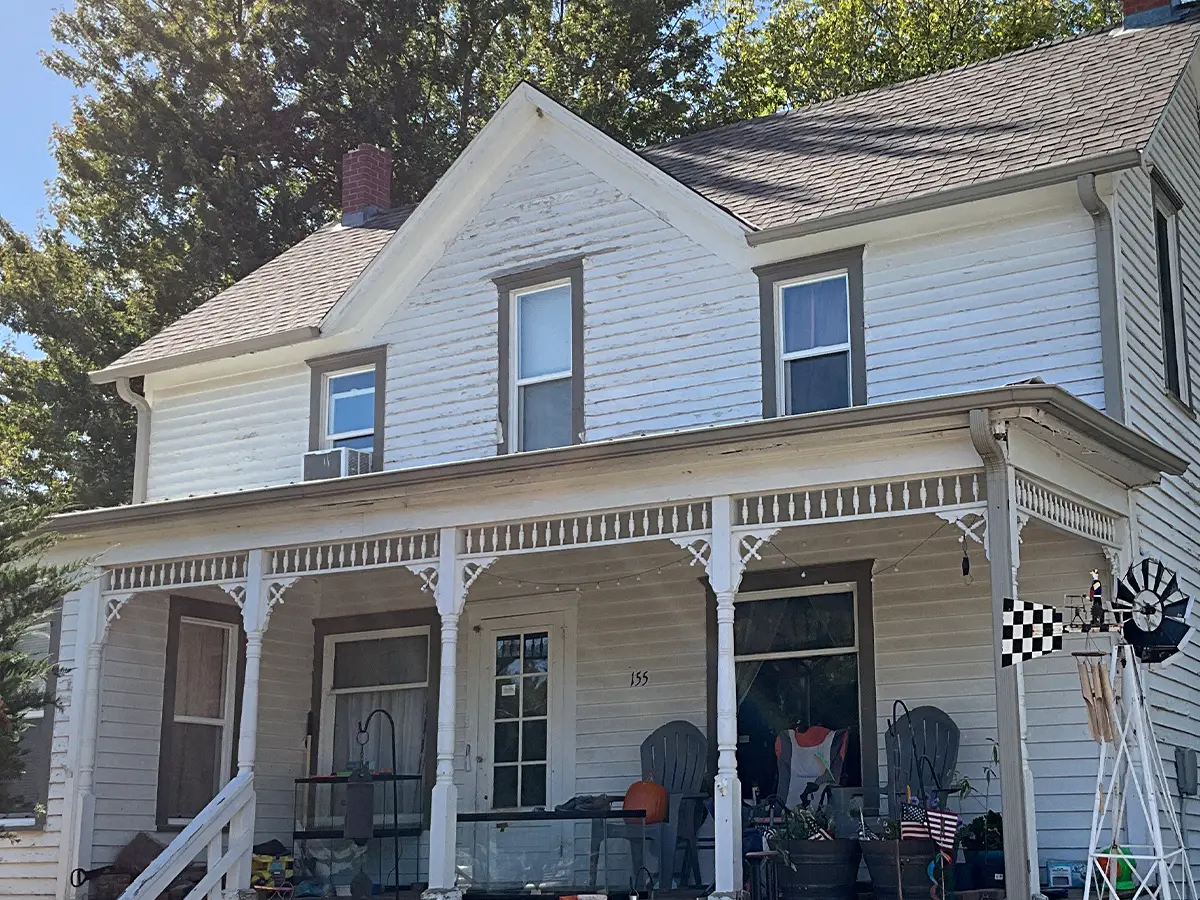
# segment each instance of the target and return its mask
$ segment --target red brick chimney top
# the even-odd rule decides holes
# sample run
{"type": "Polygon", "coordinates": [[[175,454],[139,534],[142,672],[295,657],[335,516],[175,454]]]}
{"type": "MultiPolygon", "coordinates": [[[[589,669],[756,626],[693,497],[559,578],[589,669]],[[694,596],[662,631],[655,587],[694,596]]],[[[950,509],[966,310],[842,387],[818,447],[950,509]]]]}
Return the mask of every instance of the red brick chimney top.
{"type": "Polygon", "coordinates": [[[1124,23],[1127,27],[1149,26],[1163,23],[1171,19],[1174,14],[1174,6],[1171,0],[1122,0],[1124,23]]]}
{"type": "Polygon", "coordinates": [[[357,148],[346,153],[343,158],[342,171],[342,220],[344,224],[360,224],[377,212],[389,209],[391,204],[391,152],[371,144],[363,143],[357,148]]]}

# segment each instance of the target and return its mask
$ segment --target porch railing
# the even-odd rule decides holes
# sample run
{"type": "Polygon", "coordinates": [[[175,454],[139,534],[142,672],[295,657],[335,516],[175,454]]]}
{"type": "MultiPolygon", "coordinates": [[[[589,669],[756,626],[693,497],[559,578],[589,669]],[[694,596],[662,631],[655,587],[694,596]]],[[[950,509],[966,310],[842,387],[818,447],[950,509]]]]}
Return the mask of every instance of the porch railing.
{"type": "Polygon", "coordinates": [[[230,875],[232,882],[241,881],[244,874],[245,884],[230,883],[229,888],[249,887],[249,859],[253,842],[255,793],[252,772],[245,772],[236,776],[186,827],[133,883],[121,896],[121,900],[155,900],[204,850],[208,871],[188,894],[185,900],[221,900],[223,879],[230,875]],[[227,844],[223,832],[229,825],[229,835],[227,844]]]}

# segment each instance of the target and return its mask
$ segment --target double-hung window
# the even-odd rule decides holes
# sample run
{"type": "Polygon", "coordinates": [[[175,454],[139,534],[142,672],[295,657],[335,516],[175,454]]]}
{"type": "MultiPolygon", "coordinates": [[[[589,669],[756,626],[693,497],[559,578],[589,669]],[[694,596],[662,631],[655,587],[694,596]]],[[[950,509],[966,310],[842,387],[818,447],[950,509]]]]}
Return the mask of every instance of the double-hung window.
{"type": "Polygon", "coordinates": [[[517,278],[496,279],[500,292],[500,331],[502,452],[537,450],[565,446],[582,440],[582,267],[578,262],[569,266],[525,274],[517,278]]]}
{"type": "Polygon", "coordinates": [[[842,408],[865,402],[865,364],[863,358],[861,250],[835,253],[812,259],[764,267],[758,271],[761,286],[765,417],[801,414],[842,408]]]}
{"type": "MultiPolygon", "coordinates": [[[[36,827],[44,813],[48,795],[54,711],[52,706],[25,708],[19,715],[22,720],[18,747],[24,767],[22,775],[0,787],[0,833],[7,828],[36,827]]],[[[43,620],[17,639],[16,651],[38,660],[53,660],[56,655],[61,612],[56,611],[53,616],[43,620]]],[[[47,695],[54,695],[55,672],[52,668],[45,686],[47,695]]]]}
{"type": "Polygon", "coordinates": [[[199,813],[232,777],[236,739],[236,721],[241,637],[235,608],[172,597],[168,639],[159,783],[158,815],[160,826],[184,825],[199,813]]]}
{"type": "Polygon", "coordinates": [[[380,347],[308,361],[312,372],[312,392],[310,414],[310,450],[329,450],[344,447],[372,452],[372,468],[380,470],[383,451],[383,420],[386,354],[386,348],[380,347]]]}
{"type": "Polygon", "coordinates": [[[1187,353],[1186,324],[1179,261],[1178,234],[1178,216],[1179,204],[1157,176],[1153,185],[1154,231],[1163,343],[1165,386],[1168,392],[1185,404],[1190,405],[1190,389],[1187,353]]]}

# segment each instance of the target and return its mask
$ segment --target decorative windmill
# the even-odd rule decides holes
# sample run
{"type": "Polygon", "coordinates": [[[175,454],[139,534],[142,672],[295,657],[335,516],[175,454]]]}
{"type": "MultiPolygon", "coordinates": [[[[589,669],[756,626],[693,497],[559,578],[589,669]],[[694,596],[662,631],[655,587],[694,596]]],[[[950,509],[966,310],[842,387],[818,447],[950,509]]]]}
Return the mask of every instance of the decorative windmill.
{"type": "Polygon", "coordinates": [[[1101,745],[1084,890],[1087,899],[1095,882],[1101,900],[1199,900],[1146,698],[1142,664],[1168,664],[1190,637],[1191,600],[1181,592],[1176,575],[1156,559],[1148,558],[1132,565],[1117,583],[1116,595],[1107,606],[1098,572],[1093,572],[1086,603],[1065,626],[1060,609],[1019,600],[1005,600],[1003,612],[1002,665],[1012,665],[1062,650],[1064,633],[1110,632],[1120,635],[1111,653],[1076,653],[1091,736],[1101,745]],[[1135,842],[1130,827],[1131,812],[1145,836],[1141,843],[1135,842]]]}

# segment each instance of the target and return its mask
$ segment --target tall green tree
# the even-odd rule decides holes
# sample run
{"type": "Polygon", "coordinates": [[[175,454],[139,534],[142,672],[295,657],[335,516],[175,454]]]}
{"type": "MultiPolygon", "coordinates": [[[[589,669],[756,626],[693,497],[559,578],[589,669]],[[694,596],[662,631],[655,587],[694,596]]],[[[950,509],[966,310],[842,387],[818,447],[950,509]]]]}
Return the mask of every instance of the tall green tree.
{"type": "Polygon", "coordinates": [[[739,120],[879,87],[988,58],[1045,41],[1115,24],[1120,20],[1119,0],[775,0],[723,0],[716,10],[721,26],[716,47],[722,63],[708,113],[713,123],[739,120]]]}
{"type": "MultiPolygon", "coordinates": [[[[21,746],[21,740],[33,723],[30,712],[51,710],[56,699],[48,687],[53,672],[45,647],[31,648],[29,638],[34,632],[43,631],[61,598],[79,584],[79,566],[46,565],[40,558],[52,541],[51,537],[35,532],[41,518],[39,513],[15,502],[0,484],[0,810],[21,809],[37,798],[19,796],[17,784],[28,764],[28,751],[21,746]]],[[[0,827],[0,838],[11,837],[0,827]]]]}

